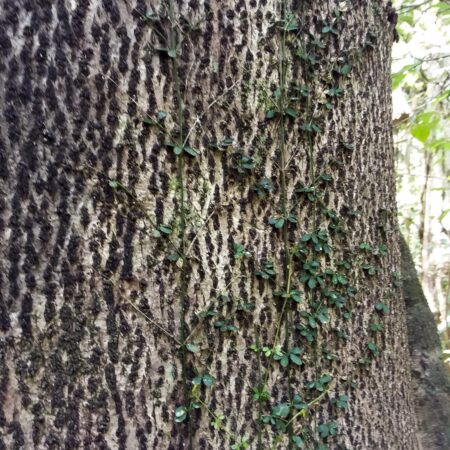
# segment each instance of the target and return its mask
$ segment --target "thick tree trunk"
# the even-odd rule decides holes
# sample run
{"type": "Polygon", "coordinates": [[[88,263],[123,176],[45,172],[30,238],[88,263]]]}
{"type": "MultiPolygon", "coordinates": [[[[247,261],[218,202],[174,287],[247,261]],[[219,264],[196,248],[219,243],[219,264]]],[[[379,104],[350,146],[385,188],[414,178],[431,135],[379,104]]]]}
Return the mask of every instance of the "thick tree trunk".
{"type": "Polygon", "coordinates": [[[17,1],[2,0],[0,43],[1,160],[0,167],[2,254],[0,320],[0,430],[0,448],[199,449],[246,448],[243,439],[253,448],[303,448],[410,450],[418,449],[412,406],[404,305],[396,280],[400,259],[395,205],[390,87],[390,50],[394,15],[381,0],[354,1],[346,8],[333,1],[232,0],[152,1],[137,0],[17,1]],[[289,355],[285,358],[264,355],[276,346],[289,355]],[[196,374],[205,375],[202,387],[195,387],[196,374]],[[293,394],[302,394],[306,409],[293,394]]]}

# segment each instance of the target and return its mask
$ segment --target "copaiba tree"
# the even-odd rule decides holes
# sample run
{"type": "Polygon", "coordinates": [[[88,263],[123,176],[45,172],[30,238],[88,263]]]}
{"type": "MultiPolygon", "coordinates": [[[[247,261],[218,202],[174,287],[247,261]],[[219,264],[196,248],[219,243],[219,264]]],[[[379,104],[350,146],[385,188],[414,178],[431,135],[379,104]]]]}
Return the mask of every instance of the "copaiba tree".
{"type": "Polygon", "coordinates": [[[241,0],[3,1],[0,32],[1,164],[1,284],[0,447],[4,449],[294,449],[417,449],[403,305],[399,284],[399,249],[394,190],[390,84],[390,49],[394,34],[395,12],[383,0],[335,1],[241,0]]]}

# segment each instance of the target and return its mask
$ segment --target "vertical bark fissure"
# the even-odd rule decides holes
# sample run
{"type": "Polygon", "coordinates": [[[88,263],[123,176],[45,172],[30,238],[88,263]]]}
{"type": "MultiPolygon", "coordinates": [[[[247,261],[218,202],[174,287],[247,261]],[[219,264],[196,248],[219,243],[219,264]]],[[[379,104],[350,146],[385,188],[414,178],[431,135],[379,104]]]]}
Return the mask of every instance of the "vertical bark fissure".
{"type": "Polygon", "coordinates": [[[172,62],[172,73],[174,81],[176,103],[178,115],[178,128],[177,144],[182,150],[177,159],[177,169],[179,189],[179,210],[178,212],[180,221],[179,240],[179,246],[182,257],[182,262],[180,272],[180,284],[179,288],[180,292],[179,298],[180,316],[179,339],[182,344],[180,349],[181,355],[182,378],[183,388],[183,401],[184,407],[188,409],[187,421],[188,435],[188,446],[189,450],[193,449],[192,415],[190,394],[188,385],[187,348],[186,336],[187,332],[186,317],[186,309],[188,297],[188,282],[186,244],[186,219],[185,196],[185,183],[184,179],[185,163],[185,153],[184,148],[187,144],[184,137],[184,112],[183,97],[181,92],[179,68],[178,67],[178,50],[179,39],[177,39],[178,33],[176,30],[177,25],[177,21],[174,14],[174,0],[168,0],[170,28],[170,49],[175,52],[172,62]]]}

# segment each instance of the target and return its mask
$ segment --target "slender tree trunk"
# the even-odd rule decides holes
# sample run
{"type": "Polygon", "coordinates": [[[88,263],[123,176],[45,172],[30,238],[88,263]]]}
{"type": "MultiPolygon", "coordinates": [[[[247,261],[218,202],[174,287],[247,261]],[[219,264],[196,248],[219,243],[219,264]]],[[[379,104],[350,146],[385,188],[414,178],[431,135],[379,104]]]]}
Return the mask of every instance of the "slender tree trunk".
{"type": "Polygon", "coordinates": [[[429,257],[429,251],[430,253],[429,244],[430,240],[429,221],[427,220],[429,216],[429,204],[428,200],[429,194],[429,188],[433,155],[431,152],[424,150],[424,163],[425,167],[424,180],[420,201],[420,217],[418,234],[421,250],[422,284],[428,286],[429,284],[427,277],[429,257]]]}
{"type": "Polygon", "coordinates": [[[157,1],[2,1],[0,81],[0,167],[2,254],[0,320],[0,447],[6,449],[171,449],[274,448],[414,450],[418,448],[412,407],[404,306],[397,280],[400,258],[395,202],[390,85],[390,53],[395,15],[384,1],[333,2],[265,0],[157,1]]]}

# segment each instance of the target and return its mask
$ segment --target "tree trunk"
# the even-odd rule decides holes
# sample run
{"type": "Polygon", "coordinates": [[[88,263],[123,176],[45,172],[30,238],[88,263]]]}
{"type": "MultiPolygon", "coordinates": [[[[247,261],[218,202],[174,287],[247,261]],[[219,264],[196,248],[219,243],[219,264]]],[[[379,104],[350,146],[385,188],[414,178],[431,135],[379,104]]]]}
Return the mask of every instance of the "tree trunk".
{"type": "Polygon", "coordinates": [[[414,267],[414,262],[406,242],[402,238],[401,247],[403,288],[407,310],[408,341],[411,353],[413,376],[414,395],[418,420],[420,440],[424,449],[431,450],[445,450],[450,448],[450,380],[448,370],[442,361],[442,350],[433,315],[428,305],[414,267]]]}
{"type": "Polygon", "coordinates": [[[0,448],[10,449],[172,449],[273,448],[414,450],[418,448],[412,406],[404,305],[397,279],[400,261],[395,202],[390,85],[390,53],[395,15],[383,1],[333,2],[265,0],[157,1],[2,1],[0,101],[3,106],[0,143],[2,259],[1,282],[0,448]]]}

